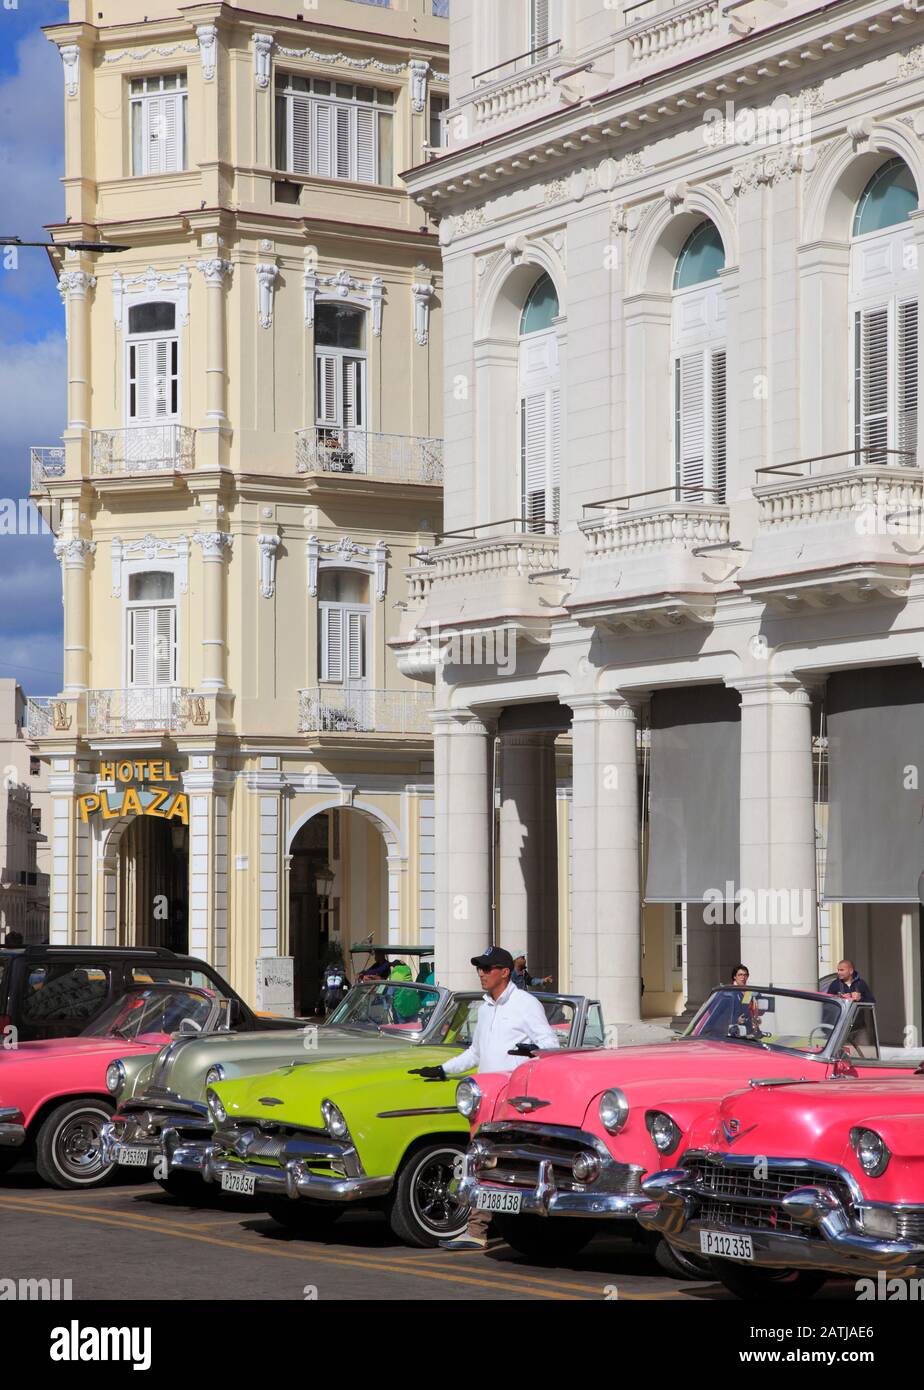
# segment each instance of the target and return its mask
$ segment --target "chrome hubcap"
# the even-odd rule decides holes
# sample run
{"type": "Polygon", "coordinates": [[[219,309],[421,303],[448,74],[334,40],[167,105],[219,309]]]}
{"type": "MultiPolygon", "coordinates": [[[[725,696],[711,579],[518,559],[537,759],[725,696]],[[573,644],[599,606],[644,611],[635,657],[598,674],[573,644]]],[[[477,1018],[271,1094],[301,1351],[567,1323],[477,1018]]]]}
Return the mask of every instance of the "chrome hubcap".
{"type": "Polygon", "coordinates": [[[56,1147],[59,1164],[62,1169],[75,1177],[87,1178],[106,1168],[102,1157],[101,1132],[103,1117],[90,1113],[78,1113],[68,1119],[58,1133],[56,1147]]]}
{"type": "Polygon", "coordinates": [[[456,1230],[464,1223],[466,1208],[457,1198],[454,1169],[459,1156],[456,1151],[446,1150],[431,1155],[419,1168],[413,1186],[412,1198],[416,1213],[422,1225],[436,1233],[442,1234],[456,1230]]]}

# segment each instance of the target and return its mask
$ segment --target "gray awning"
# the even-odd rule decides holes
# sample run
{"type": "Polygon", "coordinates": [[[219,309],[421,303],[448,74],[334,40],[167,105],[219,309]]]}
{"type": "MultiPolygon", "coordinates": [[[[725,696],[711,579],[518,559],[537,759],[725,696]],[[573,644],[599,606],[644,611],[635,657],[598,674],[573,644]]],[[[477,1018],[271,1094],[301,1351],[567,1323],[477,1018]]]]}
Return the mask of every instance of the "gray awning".
{"type": "Polygon", "coordinates": [[[924,866],[924,671],[918,664],[837,673],[828,679],[826,704],[829,766],[828,779],[829,813],[824,902],[913,903],[918,901],[917,883],[924,866]]]}
{"type": "Polygon", "coordinates": [[[727,882],[737,887],[739,871],[740,738],[740,698],[737,692],[716,685],[654,692],[651,708],[651,756],[648,871],[645,897],[647,902],[702,902],[707,892],[724,894],[727,882]]]}

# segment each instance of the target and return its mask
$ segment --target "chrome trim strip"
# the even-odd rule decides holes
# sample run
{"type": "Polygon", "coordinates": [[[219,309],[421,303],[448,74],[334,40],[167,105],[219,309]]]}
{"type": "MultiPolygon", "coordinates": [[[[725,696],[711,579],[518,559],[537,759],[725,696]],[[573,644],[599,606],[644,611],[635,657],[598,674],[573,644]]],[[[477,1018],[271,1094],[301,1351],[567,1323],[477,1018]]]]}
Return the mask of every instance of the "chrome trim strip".
{"type": "Polygon", "coordinates": [[[382,1112],[378,1112],[377,1118],[396,1118],[411,1117],[421,1115],[459,1115],[458,1107],[454,1106],[416,1108],[402,1109],[382,1112]]]}

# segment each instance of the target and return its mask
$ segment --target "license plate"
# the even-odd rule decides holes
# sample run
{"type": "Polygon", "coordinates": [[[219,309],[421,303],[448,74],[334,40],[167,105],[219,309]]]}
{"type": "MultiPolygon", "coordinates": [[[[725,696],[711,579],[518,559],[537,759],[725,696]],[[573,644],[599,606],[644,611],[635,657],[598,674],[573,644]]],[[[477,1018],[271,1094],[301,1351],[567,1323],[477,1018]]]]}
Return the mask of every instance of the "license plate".
{"type": "Polygon", "coordinates": [[[147,1167],[150,1151],[143,1146],[119,1146],[117,1161],[119,1165],[137,1167],[147,1167]]]}
{"type": "Polygon", "coordinates": [[[481,1191],[478,1195],[476,1205],[477,1210],[495,1213],[510,1214],[519,1214],[521,1209],[522,1194],[490,1191],[481,1191]]]}
{"type": "Polygon", "coordinates": [[[221,1187],[223,1191],[238,1195],[249,1196],[255,1196],[255,1184],[256,1180],[254,1176],[246,1173],[234,1173],[226,1172],[222,1174],[221,1187]]]}
{"type": "Polygon", "coordinates": [[[701,1252],[706,1255],[745,1261],[753,1261],[754,1257],[752,1241],[750,1237],[714,1231],[700,1231],[701,1252]]]}

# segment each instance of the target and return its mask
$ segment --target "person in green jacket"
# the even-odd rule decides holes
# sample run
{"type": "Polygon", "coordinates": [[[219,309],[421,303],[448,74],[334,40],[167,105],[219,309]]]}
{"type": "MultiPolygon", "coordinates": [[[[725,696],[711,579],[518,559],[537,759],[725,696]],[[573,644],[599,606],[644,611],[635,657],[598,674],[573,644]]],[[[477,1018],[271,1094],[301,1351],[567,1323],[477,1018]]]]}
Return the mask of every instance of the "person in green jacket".
{"type": "MultiPolygon", "coordinates": [[[[409,1022],[417,1019],[420,1003],[420,996],[418,990],[395,990],[392,1004],[393,1010],[399,1022],[409,1022]]],[[[410,967],[402,962],[393,965],[389,979],[394,981],[413,982],[413,975],[410,967]]]]}

